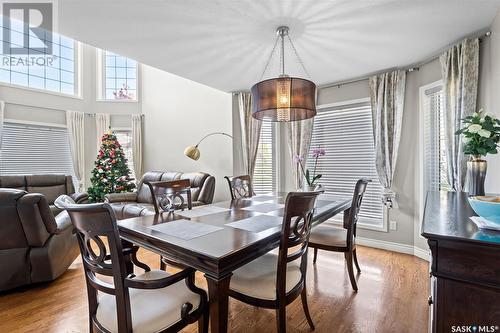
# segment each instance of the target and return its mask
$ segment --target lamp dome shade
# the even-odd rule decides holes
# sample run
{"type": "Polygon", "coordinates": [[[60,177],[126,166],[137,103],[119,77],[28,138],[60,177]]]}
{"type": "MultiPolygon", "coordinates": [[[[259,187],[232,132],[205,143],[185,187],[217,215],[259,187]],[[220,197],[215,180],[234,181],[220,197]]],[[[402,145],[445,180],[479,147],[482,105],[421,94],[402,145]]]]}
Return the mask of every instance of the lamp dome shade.
{"type": "Polygon", "coordinates": [[[197,146],[188,146],[184,151],[185,156],[186,156],[196,161],[197,160],[198,160],[200,156],[200,152],[197,146]]]}
{"type": "Polygon", "coordinates": [[[316,86],[313,82],[305,79],[284,76],[262,81],[256,84],[251,88],[252,100],[253,103],[252,116],[257,119],[265,121],[274,121],[283,122],[304,120],[316,116],[316,86]]]}

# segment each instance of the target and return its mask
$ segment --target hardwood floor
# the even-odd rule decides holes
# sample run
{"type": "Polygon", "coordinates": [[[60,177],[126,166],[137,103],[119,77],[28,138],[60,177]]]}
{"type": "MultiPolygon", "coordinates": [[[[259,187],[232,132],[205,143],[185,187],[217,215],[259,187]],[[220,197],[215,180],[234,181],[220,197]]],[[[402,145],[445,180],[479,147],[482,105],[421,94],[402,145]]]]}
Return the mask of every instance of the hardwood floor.
{"type": "MultiPolygon", "coordinates": [[[[312,250],[309,261],[307,287],[310,312],[318,333],[357,332],[379,332],[383,333],[396,332],[427,332],[428,318],[428,263],[413,256],[358,246],[358,256],[362,272],[358,278],[359,293],[355,294],[352,290],[342,254],[319,251],[317,264],[312,266],[312,250]]],[[[35,332],[39,333],[88,332],[87,297],[81,262],[78,258],[67,272],[54,282],[8,293],[0,294],[0,332],[35,332]]],[[[231,300],[230,305],[229,332],[276,332],[275,311],[256,308],[231,300]]],[[[287,308],[287,331],[292,333],[301,332],[309,332],[308,324],[303,313],[299,298],[287,308]]],[[[139,257],[153,267],[158,268],[158,256],[142,250],[139,257]]],[[[202,275],[197,274],[197,284],[206,288],[205,280],[202,275]]],[[[197,326],[191,325],[184,332],[197,332],[197,326]]]]}

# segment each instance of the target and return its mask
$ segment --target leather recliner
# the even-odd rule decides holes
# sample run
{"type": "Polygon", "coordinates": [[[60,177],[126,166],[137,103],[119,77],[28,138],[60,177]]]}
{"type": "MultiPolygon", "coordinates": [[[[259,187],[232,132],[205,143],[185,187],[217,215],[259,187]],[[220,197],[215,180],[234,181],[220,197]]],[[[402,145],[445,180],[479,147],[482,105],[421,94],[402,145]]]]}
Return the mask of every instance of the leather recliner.
{"type": "Polygon", "coordinates": [[[24,190],[4,188],[0,188],[0,292],[20,286],[39,282],[52,281],[65,272],[78,255],[79,251],[77,240],[70,219],[66,212],[62,212],[55,217],[49,207],[48,201],[44,195],[37,193],[28,193],[24,190]]]}
{"type": "Polygon", "coordinates": [[[86,203],[88,199],[87,193],[75,193],[75,189],[73,184],[72,177],[61,174],[38,174],[34,175],[28,175],[0,176],[0,188],[13,188],[23,190],[29,193],[39,193],[44,195],[48,202],[50,209],[55,217],[61,210],[54,205],[54,200],[61,195],[68,195],[77,203],[86,203]]]}
{"type": "Polygon", "coordinates": [[[122,219],[146,215],[155,215],[155,210],[152,195],[150,189],[144,182],[161,181],[169,181],[183,179],[189,179],[191,186],[191,193],[193,206],[198,206],[212,203],[215,190],[215,177],[203,172],[182,173],[178,172],[152,171],[144,174],[137,186],[137,191],[130,193],[121,193],[109,194],[105,196],[106,202],[110,203],[115,213],[117,219],[122,219]]]}

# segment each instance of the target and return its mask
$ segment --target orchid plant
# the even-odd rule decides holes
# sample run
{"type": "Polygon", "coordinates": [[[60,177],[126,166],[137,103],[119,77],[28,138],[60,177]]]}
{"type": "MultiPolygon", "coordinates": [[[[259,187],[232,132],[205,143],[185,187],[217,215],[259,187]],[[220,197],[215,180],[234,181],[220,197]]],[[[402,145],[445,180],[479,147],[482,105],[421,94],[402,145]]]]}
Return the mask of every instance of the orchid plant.
{"type": "Polygon", "coordinates": [[[326,155],[326,151],[325,149],[318,146],[318,148],[313,149],[312,152],[312,156],[315,160],[314,161],[314,166],[312,174],[308,169],[304,169],[304,165],[303,167],[302,163],[304,160],[303,156],[297,155],[294,158],[294,162],[299,165],[308,185],[310,186],[314,186],[315,185],[317,180],[319,180],[322,176],[322,174],[316,174],[318,160],[320,156],[324,156],[326,155]]]}
{"type": "Polygon", "coordinates": [[[463,135],[464,148],[463,146],[464,154],[470,155],[477,159],[488,154],[497,154],[497,148],[499,147],[500,135],[500,120],[485,114],[482,109],[470,116],[465,117],[462,121],[465,125],[464,128],[458,130],[455,134],[458,135],[463,135]]]}

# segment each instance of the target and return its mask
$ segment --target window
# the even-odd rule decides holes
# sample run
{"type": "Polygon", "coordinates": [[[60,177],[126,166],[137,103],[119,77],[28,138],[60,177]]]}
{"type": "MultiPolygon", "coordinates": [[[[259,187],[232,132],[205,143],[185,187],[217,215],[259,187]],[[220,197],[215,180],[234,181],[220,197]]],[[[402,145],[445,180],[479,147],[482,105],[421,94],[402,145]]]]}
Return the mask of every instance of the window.
{"type": "MultiPolygon", "coordinates": [[[[42,41],[32,37],[29,38],[30,43],[29,54],[24,55],[10,54],[4,48],[2,42],[2,49],[0,69],[0,82],[26,87],[71,95],[77,95],[78,91],[76,81],[77,83],[77,49],[75,41],[69,38],[52,33],[52,43],[45,41],[52,45],[52,54],[47,54],[34,49],[43,46],[42,41]]],[[[23,41],[24,37],[23,28],[23,23],[16,20],[11,20],[11,31],[4,26],[4,21],[2,16],[0,16],[2,26],[2,30],[9,30],[11,41],[10,45],[14,47],[23,47],[23,41]]]]}
{"type": "Polygon", "coordinates": [[[73,175],[73,180],[76,181],[74,176],[73,167],[70,150],[67,129],[63,127],[54,127],[22,124],[18,123],[5,122],[3,128],[2,145],[0,153],[0,175],[38,174],[45,173],[53,173],[69,175],[73,175]]]}
{"type": "Polygon", "coordinates": [[[128,161],[128,163],[127,164],[130,170],[132,178],[136,176],[135,175],[133,164],[132,143],[132,134],[130,130],[115,130],[114,132],[116,136],[118,141],[122,147],[124,154],[128,161]]]}
{"type": "Polygon", "coordinates": [[[275,191],[276,187],[276,173],[275,150],[274,139],[275,127],[274,123],[264,121],[262,123],[258,149],[254,173],[252,178],[254,191],[258,194],[261,193],[266,193],[275,191]]]}
{"type": "Polygon", "coordinates": [[[450,191],[451,187],[448,182],[447,177],[447,159],[444,141],[443,99],[442,84],[440,82],[424,87],[421,91],[422,96],[423,116],[423,174],[424,194],[428,191],[450,191]]]}
{"type": "Polygon", "coordinates": [[[104,65],[103,76],[103,93],[104,99],[109,100],[132,101],[137,101],[137,62],[135,61],[108,51],[103,51],[103,58],[104,65]]]}
{"type": "MultiPolygon", "coordinates": [[[[368,186],[363,200],[359,216],[359,224],[378,229],[384,227],[383,206],[381,199],[383,191],[376,172],[371,112],[371,107],[369,101],[345,105],[333,106],[318,110],[317,116],[315,118],[311,146],[311,150],[320,146],[326,149],[326,155],[319,158],[317,166],[317,173],[323,174],[319,182],[323,185],[327,194],[348,196],[352,196],[356,182],[359,178],[366,177],[373,180],[368,186]]],[[[307,166],[311,171],[314,167],[314,160],[310,153],[307,166]]]]}

